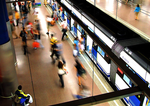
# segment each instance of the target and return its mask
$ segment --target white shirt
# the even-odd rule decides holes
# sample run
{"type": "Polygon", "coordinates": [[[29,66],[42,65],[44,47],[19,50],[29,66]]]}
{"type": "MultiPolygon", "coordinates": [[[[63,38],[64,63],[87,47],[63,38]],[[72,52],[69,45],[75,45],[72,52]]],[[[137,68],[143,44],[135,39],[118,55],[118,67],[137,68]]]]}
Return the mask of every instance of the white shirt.
{"type": "Polygon", "coordinates": [[[28,32],[29,31],[30,31],[32,27],[31,26],[30,24],[26,26],[28,32]]]}
{"type": "Polygon", "coordinates": [[[50,22],[54,19],[53,18],[47,17],[47,21],[50,22]]]}
{"type": "Polygon", "coordinates": [[[65,29],[67,29],[67,23],[68,22],[64,21],[61,23],[61,27],[65,29]]]}

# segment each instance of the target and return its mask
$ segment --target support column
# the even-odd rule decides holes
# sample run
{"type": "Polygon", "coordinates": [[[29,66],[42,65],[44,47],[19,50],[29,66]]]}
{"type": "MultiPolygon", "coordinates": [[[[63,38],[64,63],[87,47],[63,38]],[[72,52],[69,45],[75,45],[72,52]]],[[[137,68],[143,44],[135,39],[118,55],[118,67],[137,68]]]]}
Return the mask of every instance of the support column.
{"type": "Polygon", "coordinates": [[[118,68],[116,64],[112,61],[111,62],[111,66],[110,71],[111,69],[110,74],[110,80],[115,86],[115,82],[116,78],[115,80],[116,76],[117,68],[118,68]]]}
{"type": "MultiPolygon", "coordinates": [[[[10,40],[13,52],[14,58],[14,63],[16,66],[17,63],[15,51],[14,46],[13,40],[11,27],[10,22],[10,21],[9,19],[7,23],[6,21],[8,33],[10,40]]],[[[11,7],[11,3],[7,3],[6,6],[7,7],[6,10],[7,10],[5,14],[8,14],[8,17],[13,17],[13,11],[11,7]]],[[[7,1],[9,0],[5,0],[7,1]]]]}
{"type": "Polygon", "coordinates": [[[8,33],[6,22],[8,22],[8,16],[6,8],[6,4],[5,0],[0,0],[0,14],[1,12],[0,19],[0,24],[1,22],[0,27],[0,80],[1,78],[0,83],[0,94],[1,96],[5,96],[6,97],[11,95],[11,93],[14,93],[17,88],[18,84],[17,76],[14,63],[14,58],[12,46],[10,40],[8,33]]]}

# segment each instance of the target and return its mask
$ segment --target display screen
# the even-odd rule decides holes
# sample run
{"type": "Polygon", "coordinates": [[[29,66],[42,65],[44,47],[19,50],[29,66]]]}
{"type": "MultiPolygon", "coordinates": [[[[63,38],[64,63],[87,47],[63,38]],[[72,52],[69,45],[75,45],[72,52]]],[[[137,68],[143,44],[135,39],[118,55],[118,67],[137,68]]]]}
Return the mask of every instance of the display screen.
{"type": "Polygon", "coordinates": [[[82,32],[82,29],[78,23],[77,26],[77,27],[80,32],[82,32]]]}
{"type": "Polygon", "coordinates": [[[126,82],[128,85],[132,86],[131,83],[130,79],[124,74],[123,78],[126,82]]]}
{"type": "Polygon", "coordinates": [[[105,56],[105,52],[98,46],[98,47],[97,51],[104,57],[105,56]]]}

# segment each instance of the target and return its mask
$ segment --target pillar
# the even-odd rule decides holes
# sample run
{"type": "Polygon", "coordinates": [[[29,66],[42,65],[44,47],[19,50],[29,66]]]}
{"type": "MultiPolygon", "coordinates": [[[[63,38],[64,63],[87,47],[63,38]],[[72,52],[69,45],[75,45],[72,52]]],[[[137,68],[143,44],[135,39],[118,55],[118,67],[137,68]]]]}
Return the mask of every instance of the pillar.
{"type": "Polygon", "coordinates": [[[8,22],[9,21],[6,7],[6,3],[5,0],[0,0],[0,14],[1,12],[0,19],[0,24],[1,22],[0,27],[0,95],[3,96],[7,97],[11,95],[11,93],[14,93],[18,85],[17,75],[16,72],[14,62],[14,58],[12,46],[10,40],[8,33],[6,22],[8,22]]]}
{"type": "Polygon", "coordinates": [[[112,61],[111,62],[111,66],[110,71],[111,69],[110,74],[110,79],[111,83],[115,85],[115,82],[116,78],[115,80],[116,76],[117,68],[118,68],[116,64],[112,61]]]}
{"type": "MultiPolygon", "coordinates": [[[[6,22],[7,26],[8,34],[9,36],[12,48],[14,57],[14,63],[16,66],[17,62],[15,52],[13,40],[11,28],[10,21],[8,21],[6,22]]],[[[7,16],[9,17],[13,17],[13,11],[11,7],[11,3],[7,3],[6,5],[7,9],[5,10],[8,10],[4,13],[9,15],[7,16]]],[[[5,0],[8,1],[10,0],[5,0]]]]}

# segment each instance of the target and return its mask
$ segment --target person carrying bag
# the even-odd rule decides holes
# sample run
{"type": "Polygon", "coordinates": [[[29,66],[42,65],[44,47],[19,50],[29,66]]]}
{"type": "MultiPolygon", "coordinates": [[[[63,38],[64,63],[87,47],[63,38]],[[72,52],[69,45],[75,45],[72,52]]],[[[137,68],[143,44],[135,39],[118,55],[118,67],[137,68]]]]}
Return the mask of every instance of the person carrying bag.
{"type": "Polygon", "coordinates": [[[63,75],[67,74],[68,73],[65,67],[64,66],[63,62],[59,60],[58,64],[57,68],[58,66],[58,75],[60,79],[62,89],[63,87],[64,89],[64,84],[63,75]]]}

